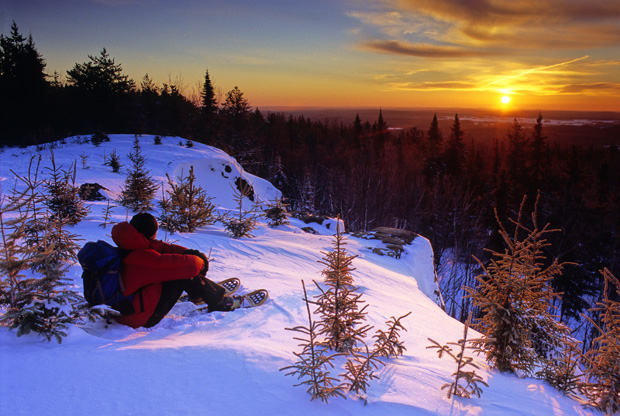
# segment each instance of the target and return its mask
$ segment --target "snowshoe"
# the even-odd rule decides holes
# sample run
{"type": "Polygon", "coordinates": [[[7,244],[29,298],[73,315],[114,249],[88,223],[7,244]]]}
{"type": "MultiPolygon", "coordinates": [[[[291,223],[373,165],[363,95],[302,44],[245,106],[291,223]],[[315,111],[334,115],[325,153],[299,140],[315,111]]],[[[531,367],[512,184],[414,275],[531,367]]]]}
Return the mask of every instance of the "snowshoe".
{"type": "MultiPolygon", "coordinates": [[[[217,283],[218,285],[222,286],[225,290],[225,295],[229,295],[235,292],[239,288],[241,284],[239,278],[232,278],[226,279],[222,281],[217,283]]],[[[189,296],[185,293],[179,298],[179,302],[186,302],[190,301],[189,296]]],[[[195,304],[204,304],[204,302],[199,302],[195,304]]]]}

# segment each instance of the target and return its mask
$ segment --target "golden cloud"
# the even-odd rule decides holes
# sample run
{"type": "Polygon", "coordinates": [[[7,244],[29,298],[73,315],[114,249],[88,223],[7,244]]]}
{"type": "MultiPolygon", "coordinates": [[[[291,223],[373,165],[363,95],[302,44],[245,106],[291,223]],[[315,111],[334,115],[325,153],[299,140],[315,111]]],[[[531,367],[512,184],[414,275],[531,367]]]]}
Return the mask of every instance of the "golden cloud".
{"type": "MultiPolygon", "coordinates": [[[[423,35],[432,43],[445,42],[462,46],[501,48],[508,50],[539,49],[571,49],[597,47],[616,47],[620,42],[620,1],[566,0],[395,0],[382,0],[384,11],[378,12],[376,4],[372,14],[350,13],[350,17],[356,17],[364,24],[384,28],[389,24],[391,36],[396,33],[395,26],[400,24],[399,34],[409,33],[423,35]],[[425,31],[426,24],[442,30],[425,31]],[[414,21],[413,30],[408,30],[412,25],[414,21]]],[[[402,53],[402,48],[393,48],[393,53],[402,53]]],[[[392,36],[403,42],[402,37],[392,36]]]]}
{"type": "Polygon", "coordinates": [[[569,85],[565,85],[558,89],[558,93],[565,94],[593,94],[598,95],[602,94],[619,95],[620,93],[620,83],[604,82],[600,82],[596,83],[578,84],[569,85]]]}

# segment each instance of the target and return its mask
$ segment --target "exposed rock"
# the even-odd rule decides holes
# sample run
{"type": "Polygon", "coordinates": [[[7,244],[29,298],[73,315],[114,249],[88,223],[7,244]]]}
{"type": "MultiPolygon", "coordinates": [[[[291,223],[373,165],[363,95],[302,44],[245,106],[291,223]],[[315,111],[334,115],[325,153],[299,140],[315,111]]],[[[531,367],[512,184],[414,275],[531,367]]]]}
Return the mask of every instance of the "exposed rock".
{"type": "Polygon", "coordinates": [[[100,193],[100,190],[109,190],[97,183],[85,183],[80,186],[79,193],[80,199],[88,201],[98,201],[107,199],[100,193]]]}
{"type": "Polygon", "coordinates": [[[375,234],[379,234],[383,236],[387,236],[402,240],[405,244],[409,244],[417,237],[416,233],[408,230],[395,228],[385,227],[378,227],[373,230],[375,234]]]}
{"type": "Polygon", "coordinates": [[[325,220],[325,217],[310,214],[297,212],[293,213],[294,217],[299,219],[303,221],[307,224],[316,223],[320,225],[322,225],[325,220]]]}
{"type": "Polygon", "coordinates": [[[387,255],[399,259],[404,251],[404,246],[410,244],[417,236],[417,234],[411,231],[402,229],[386,227],[379,227],[367,232],[362,232],[354,234],[355,237],[373,240],[380,240],[386,247],[377,247],[372,249],[373,253],[381,255],[387,255]]]}

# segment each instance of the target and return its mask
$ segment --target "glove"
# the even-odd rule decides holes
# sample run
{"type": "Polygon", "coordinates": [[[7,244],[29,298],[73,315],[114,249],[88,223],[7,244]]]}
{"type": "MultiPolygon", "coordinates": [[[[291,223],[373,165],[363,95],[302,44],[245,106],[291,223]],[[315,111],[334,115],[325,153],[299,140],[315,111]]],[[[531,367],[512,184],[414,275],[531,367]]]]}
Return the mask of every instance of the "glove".
{"type": "Polygon", "coordinates": [[[202,259],[204,263],[203,267],[199,273],[200,275],[205,276],[208,271],[209,267],[209,263],[207,258],[205,254],[197,250],[193,249],[189,249],[185,251],[184,250],[183,254],[188,255],[193,255],[198,257],[202,259]]]}

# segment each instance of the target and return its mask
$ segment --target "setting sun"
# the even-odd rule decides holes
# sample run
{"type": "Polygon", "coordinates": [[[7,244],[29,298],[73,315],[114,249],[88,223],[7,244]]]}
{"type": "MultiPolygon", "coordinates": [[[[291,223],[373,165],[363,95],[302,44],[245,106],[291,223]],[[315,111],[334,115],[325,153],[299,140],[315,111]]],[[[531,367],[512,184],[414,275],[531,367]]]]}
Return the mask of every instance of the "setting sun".
{"type": "Polygon", "coordinates": [[[501,98],[501,102],[504,104],[508,104],[510,101],[511,100],[509,96],[502,96],[501,98]]]}

